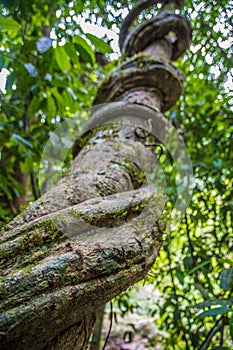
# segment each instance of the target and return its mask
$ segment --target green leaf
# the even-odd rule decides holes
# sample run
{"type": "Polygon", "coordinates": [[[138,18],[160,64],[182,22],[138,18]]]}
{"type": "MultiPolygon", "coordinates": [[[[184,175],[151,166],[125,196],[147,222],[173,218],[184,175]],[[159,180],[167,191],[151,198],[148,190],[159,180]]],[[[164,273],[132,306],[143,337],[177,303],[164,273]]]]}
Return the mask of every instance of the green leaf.
{"type": "Polygon", "coordinates": [[[179,281],[183,286],[184,283],[184,275],[182,271],[178,269],[176,269],[176,275],[179,281]]]}
{"type": "Polygon", "coordinates": [[[9,189],[7,184],[2,181],[1,180],[0,187],[4,193],[5,194],[6,194],[9,199],[12,199],[12,195],[9,189]]]}
{"type": "Polygon", "coordinates": [[[22,144],[27,147],[31,149],[33,149],[33,144],[29,141],[20,135],[18,134],[14,134],[13,132],[12,137],[13,139],[20,142],[22,144]]]}
{"type": "Polygon", "coordinates": [[[189,273],[190,275],[194,273],[196,271],[200,269],[206,265],[208,265],[211,261],[211,259],[209,259],[207,260],[202,262],[189,271],[189,273]]]}
{"type": "Polygon", "coordinates": [[[68,105],[71,110],[72,108],[72,106],[74,102],[73,99],[70,94],[67,90],[68,89],[64,89],[62,96],[63,96],[64,102],[67,107],[68,105]]]}
{"type": "Polygon", "coordinates": [[[216,178],[215,181],[215,185],[218,190],[221,194],[224,193],[225,187],[221,182],[220,178],[216,178]]]}
{"type": "Polygon", "coordinates": [[[192,268],[193,264],[193,260],[191,256],[187,256],[183,259],[183,263],[185,270],[190,270],[192,268]]]}
{"type": "Polygon", "coordinates": [[[0,127],[0,143],[1,147],[3,145],[9,140],[10,136],[11,136],[9,131],[5,129],[7,128],[5,126],[1,124],[0,127]]]}
{"type": "Polygon", "coordinates": [[[64,47],[70,59],[71,59],[74,64],[78,64],[78,66],[80,65],[79,61],[79,57],[76,51],[74,44],[71,42],[69,42],[65,44],[64,47]]]}
{"type": "Polygon", "coordinates": [[[29,106],[29,114],[30,116],[34,116],[34,114],[38,111],[40,104],[42,100],[42,96],[38,95],[34,95],[36,96],[33,96],[32,100],[29,106]]]}
{"type": "Polygon", "coordinates": [[[220,306],[230,305],[230,307],[233,303],[233,297],[230,297],[228,298],[212,300],[205,300],[204,302],[198,303],[190,307],[193,308],[201,308],[208,307],[214,305],[222,305],[220,306]]]}
{"type": "Polygon", "coordinates": [[[218,169],[222,169],[222,159],[220,158],[215,159],[213,161],[213,165],[218,169]]]}
{"type": "Polygon", "coordinates": [[[0,72],[3,67],[4,69],[5,64],[5,60],[4,56],[0,54],[0,72]]]}
{"type": "Polygon", "coordinates": [[[232,341],[233,339],[233,314],[232,314],[229,320],[230,334],[232,341]]]}
{"type": "Polygon", "coordinates": [[[56,113],[56,106],[54,100],[52,96],[48,96],[47,101],[47,106],[48,116],[50,119],[54,117],[55,117],[56,113]]]}
{"type": "Polygon", "coordinates": [[[4,18],[6,17],[0,17],[0,27],[4,30],[8,31],[12,31],[16,32],[20,30],[20,26],[19,23],[18,23],[10,17],[4,18]]]}
{"type": "Polygon", "coordinates": [[[76,13],[81,13],[83,11],[84,7],[84,2],[78,1],[76,2],[74,2],[74,7],[76,11],[76,13]]]}
{"type": "Polygon", "coordinates": [[[65,80],[61,78],[63,77],[59,76],[57,78],[56,76],[53,80],[53,85],[58,87],[65,88],[66,88],[67,84],[65,80]]]}
{"type": "Polygon", "coordinates": [[[21,194],[25,194],[25,189],[14,177],[10,176],[10,178],[13,184],[13,190],[18,197],[21,194]]]}
{"type": "Polygon", "coordinates": [[[55,55],[56,61],[60,69],[64,72],[69,71],[71,67],[70,61],[65,49],[63,46],[57,46],[54,51],[55,55]]]}
{"type": "Polygon", "coordinates": [[[30,157],[26,157],[23,162],[20,162],[20,169],[22,172],[26,172],[28,174],[32,172],[33,168],[33,163],[31,158],[30,157]]]}
{"type": "Polygon", "coordinates": [[[91,64],[92,66],[95,62],[95,56],[93,51],[89,44],[83,38],[79,36],[77,36],[74,38],[74,42],[77,49],[84,61],[91,64]]]}
{"type": "Polygon", "coordinates": [[[226,307],[221,307],[210,309],[199,314],[197,316],[198,319],[202,319],[206,317],[213,316],[222,315],[227,313],[231,311],[232,311],[232,309],[228,307],[224,306],[226,307]]]}
{"type": "Polygon", "coordinates": [[[102,52],[104,54],[108,53],[112,53],[113,52],[112,49],[109,44],[104,41],[104,40],[97,37],[92,34],[88,33],[87,32],[86,36],[91,42],[95,47],[96,50],[102,52]]]}
{"type": "Polygon", "coordinates": [[[6,82],[5,88],[7,91],[11,89],[14,82],[15,77],[15,73],[12,73],[7,77],[6,82]]]}
{"type": "Polygon", "coordinates": [[[77,98],[73,91],[70,87],[67,87],[67,91],[70,95],[72,98],[74,102],[75,100],[76,102],[77,98]]]}
{"type": "Polygon", "coordinates": [[[62,111],[65,105],[64,99],[61,95],[60,93],[59,95],[58,89],[54,87],[55,88],[51,89],[51,91],[56,100],[57,104],[62,111]]]}
{"type": "Polygon", "coordinates": [[[221,271],[220,276],[220,287],[225,291],[230,290],[232,286],[233,282],[233,268],[228,268],[230,269],[225,269],[221,271]]]}

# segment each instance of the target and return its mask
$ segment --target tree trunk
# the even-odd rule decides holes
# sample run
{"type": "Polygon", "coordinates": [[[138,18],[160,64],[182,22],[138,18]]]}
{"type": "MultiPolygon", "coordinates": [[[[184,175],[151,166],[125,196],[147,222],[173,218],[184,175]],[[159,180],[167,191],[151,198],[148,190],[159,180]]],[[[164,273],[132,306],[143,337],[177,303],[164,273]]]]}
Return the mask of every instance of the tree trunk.
{"type": "Polygon", "coordinates": [[[161,243],[161,234],[156,222],[152,228],[148,223],[149,216],[138,219],[139,215],[145,206],[145,200],[149,199],[148,191],[134,190],[131,179],[135,175],[133,171],[133,161],[140,157],[146,159],[147,153],[141,143],[126,139],[123,146],[121,138],[111,141],[102,140],[101,144],[94,145],[88,144],[77,157],[72,165],[70,175],[61,181],[57,187],[42,197],[6,227],[5,231],[1,234],[2,277],[1,286],[2,309],[1,346],[6,349],[48,349],[48,344],[65,330],[82,321],[87,316],[90,330],[90,316],[98,308],[132,284],[143,278],[153,263],[161,243]],[[67,208],[53,211],[59,204],[59,199],[63,197],[67,208]],[[95,159],[94,169],[91,163],[91,159],[95,159]],[[77,178],[73,172],[79,173],[77,178]]]}
{"type": "MultiPolygon", "coordinates": [[[[147,48],[135,46],[140,52],[148,49],[153,56],[143,55],[131,58],[104,83],[96,97],[96,103],[122,101],[112,105],[106,105],[94,110],[88,123],[85,134],[80,143],[76,142],[75,159],[67,175],[59,181],[55,187],[46,193],[15,219],[1,233],[1,273],[2,277],[0,287],[1,309],[0,349],[14,350],[71,349],[85,349],[93,326],[97,309],[134,283],[144,278],[155,260],[162,242],[162,222],[158,220],[163,204],[161,195],[150,182],[146,174],[151,173],[155,164],[151,151],[166,139],[166,122],[159,109],[166,110],[173,105],[181,93],[182,83],[179,73],[169,62],[172,56],[177,56],[177,49],[170,40],[153,37],[147,48]],[[156,137],[152,135],[156,129],[156,137]]],[[[163,14],[157,19],[164,23],[162,37],[167,35],[176,20],[182,28],[189,28],[185,19],[173,14],[164,16],[163,14]]],[[[129,51],[134,54],[131,43],[136,40],[136,36],[124,46],[123,52],[127,55],[129,51]]],[[[180,55],[183,51],[183,42],[180,38],[178,47],[180,55]]],[[[149,22],[149,29],[153,31],[153,26],[149,22]]]]}

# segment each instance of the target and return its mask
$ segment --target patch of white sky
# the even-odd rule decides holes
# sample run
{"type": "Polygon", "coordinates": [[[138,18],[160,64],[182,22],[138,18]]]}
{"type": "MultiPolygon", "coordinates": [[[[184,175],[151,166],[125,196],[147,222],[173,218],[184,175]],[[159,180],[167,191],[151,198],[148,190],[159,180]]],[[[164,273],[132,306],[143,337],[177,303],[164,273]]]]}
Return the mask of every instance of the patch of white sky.
{"type": "MultiPolygon", "coordinates": [[[[84,33],[90,33],[100,38],[106,37],[109,41],[113,51],[109,56],[111,60],[119,59],[120,52],[118,43],[119,33],[119,29],[114,23],[111,30],[102,26],[102,17],[96,18],[96,16],[88,11],[82,13],[82,15],[76,15],[74,9],[73,11],[71,6],[70,15],[65,18],[66,23],[73,21],[79,25],[84,33]]],[[[228,39],[224,40],[220,37],[218,40],[219,47],[226,50],[233,46],[233,38],[231,35],[230,29],[226,28],[224,23],[224,19],[221,20],[213,26],[213,31],[222,33],[228,39]]],[[[196,45],[191,45],[190,49],[194,54],[200,50],[206,62],[210,65],[210,73],[213,74],[216,79],[221,75],[221,71],[218,65],[214,64],[214,57],[203,48],[201,44],[196,45]]],[[[121,14],[123,20],[127,15],[129,10],[125,8],[121,9],[121,3],[119,3],[119,10],[114,12],[112,8],[106,9],[113,14],[109,14],[108,20],[112,22],[113,18],[110,17],[121,14]]],[[[2,68],[0,75],[0,90],[4,93],[6,92],[5,87],[7,77],[9,73],[8,69],[2,68]]],[[[233,83],[232,78],[233,72],[232,68],[227,75],[227,79],[224,84],[225,91],[233,90],[233,83]]],[[[195,11],[189,9],[190,16],[193,20],[198,16],[198,12],[204,3],[202,2],[196,7],[195,11]]],[[[57,43],[57,37],[53,28],[51,31],[51,38],[53,41],[53,46],[56,47],[57,43]]],[[[58,44],[63,46],[66,42],[66,38],[62,38],[58,44]]],[[[56,16],[59,20],[61,16],[61,10],[56,10],[56,16]]],[[[58,26],[65,31],[66,27],[65,24],[61,22],[58,26]]],[[[72,34],[80,35],[79,30],[72,34]]],[[[200,73],[200,78],[204,77],[202,73],[200,73]]]]}
{"type": "MultiPolygon", "coordinates": [[[[220,33],[226,38],[228,39],[224,40],[220,36],[217,41],[219,47],[225,50],[232,48],[233,44],[233,38],[231,34],[231,29],[226,27],[222,16],[217,23],[210,29],[216,33],[220,33]]],[[[221,74],[221,70],[218,64],[214,64],[214,56],[207,52],[208,50],[200,44],[196,45],[191,45],[190,49],[194,54],[201,50],[201,52],[205,60],[210,66],[210,73],[217,79],[221,74]]],[[[226,92],[233,91],[233,78],[232,80],[233,72],[232,68],[227,74],[227,78],[224,84],[224,89],[225,87],[226,92]]],[[[190,14],[191,19],[194,20],[198,15],[199,10],[200,11],[201,7],[205,6],[205,2],[201,2],[196,8],[194,12],[192,9],[187,10],[190,14]]],[[[199,77],[200,79],[204,78],[204,75],[200,72],[199,77]]]]}
{"type": "MultiPolygon", "coordinates": [[[[98,37],[98,38],[102,38],[107,37],[110,43],[113,50],[113,54],[110,54],[110,59],[113,60],[118,59],[120,54],[119,45],[118,47],[119,28],[114,23],[111,30],[107,28],[102,26],[102,17],[96,18],[95,14],[91,14],[90,11],[83,12],[82,15],[75,15],[75,10],[70,10],[70,16],[66,17],[66,23],[73,21],[79,25],[85,34],[90,33],[98,37]]],[[[118,16],[120,11],[122,18],[126,17],[128,13],[128,9],[124,8],[114,12],[112,8],[108,5],[110,8],[106,10],[112,11],[114,16],[118,16]]],[[[54,30],[52,30],[51,35],[51,39],[53,39],[53,45],[56,46],[57,44],[57,38],[54,30]]],[[[65,26],[64,23],[60,23],[58,28],[65,30],[65,26]]],[[[58,10],[56,13],[57,18],[61,18],[61,10],[58,10]]],[[[59,45],[65,45],[65,37],[60,41],[59,45]]],[[[108,20],[111,21],[115,18],[109,13],[108,20]]],[[[79,34],[79,30],[73,33],[75,34],[79,34]]]]}

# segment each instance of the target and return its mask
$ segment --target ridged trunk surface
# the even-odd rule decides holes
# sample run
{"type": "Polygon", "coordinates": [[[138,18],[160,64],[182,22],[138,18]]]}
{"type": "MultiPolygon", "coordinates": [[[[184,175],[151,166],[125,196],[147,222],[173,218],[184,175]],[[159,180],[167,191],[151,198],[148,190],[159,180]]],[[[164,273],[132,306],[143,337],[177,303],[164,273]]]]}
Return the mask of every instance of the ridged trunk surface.
{"type": "MultiPolygon", "coordinates": [[[[74,160],[68,175],[64,178],[52,189],[34,203],[6,227],[0,234],[1,248],[1,282],[0,286],[1,316],[0,349],[12,350],[71,349],[84,349],[91,331],[96,310],[128,287],[143,278],[153,263],[161,244],[161,234],[157,223],[149,224],[149,218],[156,214],[153,210],[142,213],[149,199],[152,208],[157,197],[142,187],[144,180],[142,172],[137,165],[142,162],[149,163],[151,154],[143,144],[137,140],[118,136],[122,130],[115,131],[116,136],[110,139],[99,129],[74,160]],[[74,332],[79,338],[73,336],[74,332]]],[[[133,132],[129,126],[127,135],[133,132]]]]}

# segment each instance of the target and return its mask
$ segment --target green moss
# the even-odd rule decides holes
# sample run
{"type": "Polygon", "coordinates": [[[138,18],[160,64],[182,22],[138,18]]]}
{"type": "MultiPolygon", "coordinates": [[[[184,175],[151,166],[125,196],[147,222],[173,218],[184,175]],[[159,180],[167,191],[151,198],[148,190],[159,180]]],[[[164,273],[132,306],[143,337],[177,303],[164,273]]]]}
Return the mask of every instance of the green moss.
{"type": "Polygon", "coordinates": [[[20,237],[9,243],[2,244],[0,251],[0,256],[3,260],[2,265],[11,258],[17,258],[18,254],[24,254],[33,250],[38,249],[44,245],[52,242],[62,240],[64,237],[63,232],[59,231],[55,224],[50,219],[44,220],[42,219],[41,221],[27,228],[22,232],[20,237]]]}
{"type": "Polygon", "coordinates": [[[7,252],[5,248],[3,248],[5,247],[1,248],[0,253],[0,258],[3,259],[7,256],[7,252]]]}

